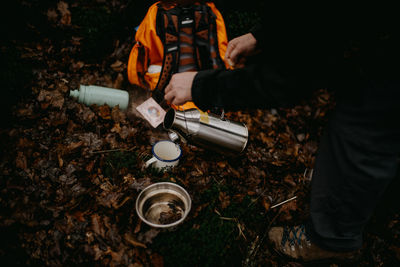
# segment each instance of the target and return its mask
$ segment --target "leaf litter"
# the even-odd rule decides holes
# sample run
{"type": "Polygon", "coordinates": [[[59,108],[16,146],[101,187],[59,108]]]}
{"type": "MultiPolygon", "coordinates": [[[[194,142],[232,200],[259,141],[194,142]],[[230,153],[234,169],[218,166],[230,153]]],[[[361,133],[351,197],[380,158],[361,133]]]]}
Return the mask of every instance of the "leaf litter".
{"type": "MultiPolygon", "coordinates": [[[[23,57],[41,61],[45,67],[34,69],[35,80],[32,86],[32,96],[25,98],[15,106],[14,113],[16,120],[11,126],[1,128],[2,144],[0,213],[0,229],[19,241],[6,247],[2,244],[0,251],[2,257],[7,253],[24,256],[18,260],[23,264],[55,266],[93,264],[104,266],[153,266],[174,265],[177,258],[182,265],[211,265],[232,262],[236,265],[301,266],[273,253],[264,237],[269,227],[280,224],[297,224],[304,221],[307,213],[310,181],[304,174],[312,170],[319,139],[334,104],[334,97],[326,90],[320,89],[308,100],[294,107],[265,110],[247,110],[226,112],[227,119],[244,122],[249,130],[249,145],[241,155],[229,157],[181,142],[183,156],[178,167],[164,174],[142,167],[149,157],[152,143],[169,137],[161,128],[154,129],[136,112],[135,107],[148,97],[148,92],[129,84],[126,75],[126,61],[132,44],[131,39],[117,41],[114,51],[97,64],[87,63],[78,57],[82,38],[76,36],[70,41],[56,41],[46,38],[39,43],[25,44],[19,48],[24,52],[23,57]],[[192,211],[178,230],[166,231],[152,228],[142,223],[135,211],[135,199],[146,186],[159,181],[175,182],[187,189],[193,201],[192,211]],[[130,108],[126,111],[106,106],[86,106],[75,101],[68,96],[70,90],[76,89],[81,84],[92,84],[129,90],[131,99],[130,108]],[[270,208],[293,197],[297,198],[274,208],[270,208]]],[[[400,249],[399,237],[400,221],[397,215],[386,215],[386,229],[376,231],[374,225],[381,221],[375,218],[366,235],[365,254],[357,266],[368,266],[370,261],[380,264],[399,261],[400,249]]],[[[54,27],[65,30],[74,26],[72,9],[66,2],[61,1],[44,12],[54,27]]],[[[162,215],[162,224],[181,218],[181,213],[171,212],[162,215]]],[[[17,256],[7,255],[8,259],[16,260],[17,256]]]]}

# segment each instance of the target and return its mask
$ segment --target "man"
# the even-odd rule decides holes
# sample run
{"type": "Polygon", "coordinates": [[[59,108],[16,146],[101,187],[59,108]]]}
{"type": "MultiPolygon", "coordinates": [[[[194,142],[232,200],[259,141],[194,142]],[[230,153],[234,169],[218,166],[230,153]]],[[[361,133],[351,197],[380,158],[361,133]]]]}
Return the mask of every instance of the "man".
{"type": "Polygon", "coordinates": [[[254,27],[251,32],[230,41],[225,56],[234,63],[252,55],[261,49],[256,61],[249,63],[243,68],[231,70],[216,70],[182,73],[173,75],[165,91],[165,99],[176,105],[191,100],[201,109],[219,107],[236,109],[246,107],[259,108],[286,105],[293,103],[314,89],[325,88],[335,90],[337,100],[336,107],[321,141],[314,168],[311,186],[311,196],[309,220],[306,224],[293,227],[273,227],[269,233],[269,238],[280,252],[296,259],[310,260],[338,258],[351,258],[362,245],[362,231],[387,186],[395,176],[399,165],[398,158],[400,151],[400,124],[398,118],[400,114],[400,80],[396,66],[399,59],[397,31],[391,31],[392,24],[374,21],[369,17],[343,17],[338,14],[330,18],[323,10],[307,13],[296,10],[292,13],[275,10],[269,13],[262,26],[254,27]],[[337,28],[337,17],[344,22],[345,28],[337,28]]]}

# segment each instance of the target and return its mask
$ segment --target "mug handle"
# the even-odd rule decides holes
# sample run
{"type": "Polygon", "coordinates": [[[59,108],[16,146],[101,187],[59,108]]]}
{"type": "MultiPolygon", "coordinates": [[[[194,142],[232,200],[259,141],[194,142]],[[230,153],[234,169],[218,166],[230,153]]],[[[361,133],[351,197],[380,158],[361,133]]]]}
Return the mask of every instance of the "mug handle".
{"type": "Polygon", "coordinates": [[[153,157],[147,161],[146,160],[145,167],[146,168],[150,167],[149,166],[157,161],[157,158],[153,157]]]}

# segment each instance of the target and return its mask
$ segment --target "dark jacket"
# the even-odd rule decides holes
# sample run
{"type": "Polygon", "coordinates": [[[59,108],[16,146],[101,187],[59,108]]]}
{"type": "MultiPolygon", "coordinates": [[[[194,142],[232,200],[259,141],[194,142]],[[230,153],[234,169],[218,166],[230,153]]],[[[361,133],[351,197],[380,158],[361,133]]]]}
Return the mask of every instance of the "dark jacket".
{"type": "Polygon", "coordinates": [[[332,16],[323,10],[297,10],[291,11],[280,9],[264,12],[263,24],[255,27],[250,31],[256,38],[261,49],[262,53],[252,58],[245,68],[232,70],[212,70],[199,72],[195,77],[192,88],[192,95],[195,105],[204,110],[216,107],[222,107],[227,109],[248,108],[257,108],[287,105],[296,103],[302,98],[307,97],[313,90],[325,88],[337,91],[339,96],[346,95],[347,101],[358,101],[361,91],[377,81],[396,79],[398,71],[391,66],[399,59],[397,31],[391,21],[371,18],[370,16],[358,16],[353,13],[348,16],[337,13],[332,16]]]}

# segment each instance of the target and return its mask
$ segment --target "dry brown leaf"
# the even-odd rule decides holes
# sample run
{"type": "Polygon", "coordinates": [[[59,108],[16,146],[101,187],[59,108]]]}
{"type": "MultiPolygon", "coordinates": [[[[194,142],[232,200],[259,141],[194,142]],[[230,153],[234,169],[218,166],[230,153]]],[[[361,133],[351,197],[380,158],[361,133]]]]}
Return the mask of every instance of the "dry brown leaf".
{"type": "Polygon", "coordinates": [[[110,144],[111,149],[115,149],[119,147],[120,144],[119,143],[116,139],[116,137],[114,133],[110,133],[106,135],[105,139],[108,144],[110,144]]]}
{"type": "Polygon", "coordinates": [[[286,177],[285,175],[284,182],[294,187],[298,185],[294,182],[294,179],[293,178],[289,173],[286,177]]]}
{"type": "Polygon", "coordinates": [[[124,236],[125,241],[134,246],[137,247],[147,248],[148,247],[144,244],[138,241],[136,241],[132,235],[128,233],[125,233],[124,236]]]}
{"type": "Polygon", "coordinates": [[[113,88],[121,89],[124,79],[124,76],[120,73],[119,73],[114,81],[113,86],[113,88]]]}
{"type": "Polygon", "coordinates": [[[124,125],[119,133],[120,137],[123,139],[125,139],[130,136],[134,136],[137,132],[137,130],[133,128],[128,128],[128,127],[124,125]]]}
{"type": "Polygon", "coordinates": [[[59,153],[57,153],[57,156],[59,167],[62,168],[64,162],[62,158],[62,155],[59,153]]]}
{"type": "Polygon", "coordinates": [[[55,9],[51,8],[52,9],[48,9],[47,13],[47,17],[49,21],[55,23],[57,21],[58,15],[55,9]]]}
{"type": "Polygon", "coordinates": [[[94,260],[96,260],[96,261],[100,259],[104,256],[104,251],[102,251],[99,247],[99,245],[95,244],[92,248],[92,249],[94,253],[94,260]]]}
{"type": "Polygon", "coordinates": [[[118,72],[122,72],[124,69],[124,63],[119,60],[115,61],[113,64],[112,63],[110,67],[115,71],[118,72]]]}
{"type": "Polygon", "coordinates": [[[114,203],[112,204],[115,209],[119,209],[121,207],[128,201],[133,198],[130,196],[128,196],[126,197],[119,203],[114,203]]]}
{"type": "Polygon", "coordinates": [[[112,261],[110,265],[112,266],[116,265],[120,265],[121,264],[122,256],[124,255],[125,251],[122,249],[117,252],[110,250],[108,254],[111,255],[112,261]]]}
{"type": "Polygon", "coordinates": [[[229,170],[233,175],[234,177],[239,178],[241,177],[240,172],[235,169],[229,165],[229,170]]]}
{"type": "Polygon", "coordinates": [[[217,165],[220,169],[221,167],[221,169],[226,167],[227,163],[226,161],[221,161],[223,162],[217,162],[217,165]]]}
{"type": "Polygon", "coordinates": [[[111,111],[109,106],[107,105],[103,105],[98,108],[98,115],[102,118],[108,120],[112,119],[111,118],[111,111]]]}
{"type": "Polygon", "coordinates": [[[85,63],[81,61],[77,61],[79,62],[72,62],[71,66],[73,71],[77,71],[84,67],[85,65],[85,63]]]}
{"type": "Polygon", "coordinates": [[[73,215],[73,217],[77,220],[81,222],[85,222],[86,220],[84,217],[85,213],[84,213],[80,211],[76,211],[73,215]]]}
{"type": "Polygon", "coordinates": [[[136,234],[141,230],[142,220],[139,219],[135,227],[134,232],[136,234]]]}
{"type": "Polygon", "coordinates": [[[24,169],[28,168],[27,167],[27,161],[26,157],[23,152],[19,151],[17,156],[15,160],[15,164],[17,168],[24,169]]]}
{"type": "Polygon", "coordinates": [[[150,257],[152,265],[152,266],[157,267],[163,267],[164,265],[163,257],[160,255],[156,253],[153,253],[150,257]]]}
{"type": "Polygon", "coordinates": [[[112,129],[111,128],[111,132],[114,132],[119,134],[121,132],[121,128],[119,123],[115,123],[112,129]]]}
{"type": "Polygon", "coordinates": [[[102,237],[105,237],[105,233],[106,233],[103,222],[102,221],[100,215],[96,214],[94,214],[91,216],[92,224],[92,228],[93,232],[102,237]]]}
{"type": "Polygon", "coordinates": [[[230,196],[225,193],[227,192],[220,192],[219,195],[219,199],[221,203],[221,208],[224,209],[230,205],[230,196]]]}
{"type": "Polygon", "coordinates": [[[93,169],[95,162],[95,160],[91,161],[90,160],[89,165],[88,163],[85,167],[85,170],[90,173],[93,169]]]}
{"type": "Polygon", "coordinates": [[[56,108],[57,108],[61,109],[64,103],[64,97],[61,92],[57,91],[58,90],[49,91],[45,90],[41,90],[37,98],[38,102],[42,102],[41,105],[43,109],[45,109],[50,105],[56,108]]]}
{"type": "Polygon", "coordinates": [[[83,141],[79,141],[77,142],[72,142],[68,145],[66,149],[68,153],[69,153],[83,145],[84,142],[83,141]]]}
{"type": "Polygon", "coordinates": [[[259,137],[259,138],[263,143],[267,145],[267,147],[273,147],[275,145],[275,141],[273,137],[267,136],[264,132],[260,132],[259,137]]]}
{"type": "Polygon", "coordinates": [[[292,219],[292,216],[291,211],[295,211],[298,210],[297,201],[295,200],[288,202],[282,205],[281,206],[279,211],[281,214],[281,218],[284,220],[288,221],[292,219]]]}
{"type": "Polygon", "coordinates": [[[71,23],[71,13],[68,8],[68,3],[61,1],[57,4],[57,8],[61,15],[60,23],[64,25],[70,25],[71,23]]]}
{"type": "Polygon", "coordinates": [[[126,118],[126,114],[120,110],[117,106],[116,106],[112,108],[111,113],[112,120],[117,123],[121,123],[125,122],[126,118]]]}
{"type": "Polygon", "coordinates": [[[269,211],[271,204],[268,202],[267,202],[265,197],[263,197],[262,200],[262,204],[265,210],[265,211],[269,211]]]}

